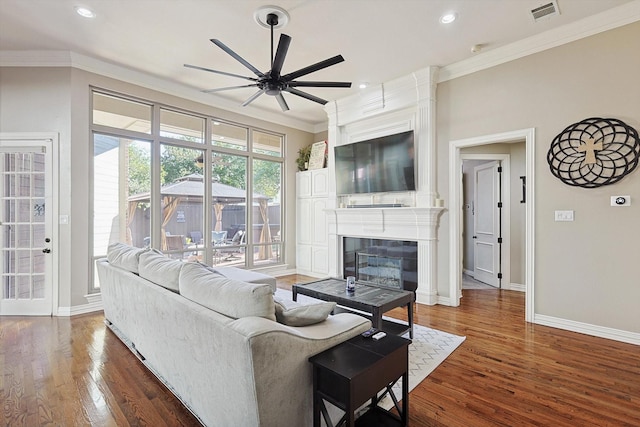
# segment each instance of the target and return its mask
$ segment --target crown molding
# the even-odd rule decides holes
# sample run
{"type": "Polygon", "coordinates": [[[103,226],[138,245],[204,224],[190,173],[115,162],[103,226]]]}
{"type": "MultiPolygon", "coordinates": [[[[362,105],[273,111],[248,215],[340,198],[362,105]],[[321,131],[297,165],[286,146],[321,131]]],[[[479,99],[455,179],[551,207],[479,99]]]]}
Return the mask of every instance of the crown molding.
{"type": "Polygon", "coordinates": [[[439,72],[438,83],[443,82],[467,75],[543,51],[584,38],[632,23],[640,20],[640,0],[635,0],[620,6],[566,25],[482,53],[465,60],[442,67],[439,72]]]}
{"type": "Polygon", "coordinates": [[[103,76],[197,102],[234,113],[316,134],[321,129],[326,129],[326,124],[316,124],[288,117],[251,106],[241,107],[234,102],[211,94],[206,94],[196,89],[136,70],[111,63],[71,51],[0,51],[0,67],[69,67],[78,69],[103,76]]]}

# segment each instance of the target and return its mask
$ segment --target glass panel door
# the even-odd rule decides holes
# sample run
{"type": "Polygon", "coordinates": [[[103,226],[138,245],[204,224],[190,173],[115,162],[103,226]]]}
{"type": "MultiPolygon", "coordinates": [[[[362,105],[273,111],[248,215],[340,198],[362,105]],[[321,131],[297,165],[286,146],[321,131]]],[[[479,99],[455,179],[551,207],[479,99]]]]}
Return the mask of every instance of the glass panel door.
{"type": "Polygon", "coordinates": [[[21,147],[13,147],[6,145],[11,141],[2,141],[0,148],[0,315],[48,315],[52,314],[51,239],[52,222],[51,205],[51,181],[47,174],[51,167],[51,150],[42,145],[43,141],[19,141],[21,147]],[[25,146],[30,142],[35,146],[25,146]]]}

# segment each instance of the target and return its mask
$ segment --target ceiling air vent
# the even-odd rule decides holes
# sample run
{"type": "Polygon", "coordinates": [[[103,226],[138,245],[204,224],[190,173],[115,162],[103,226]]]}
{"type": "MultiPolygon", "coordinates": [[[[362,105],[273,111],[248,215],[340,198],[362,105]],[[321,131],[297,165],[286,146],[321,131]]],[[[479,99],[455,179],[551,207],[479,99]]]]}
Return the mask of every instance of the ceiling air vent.
{"type": "Polygon", "coordinates": [[[559,9],[556,1],[555,0],[548,3],[542,5],[531,10],[531,14],[535,22],[544,18],[549,18],[552,16],[559,15],[559,9]]]}

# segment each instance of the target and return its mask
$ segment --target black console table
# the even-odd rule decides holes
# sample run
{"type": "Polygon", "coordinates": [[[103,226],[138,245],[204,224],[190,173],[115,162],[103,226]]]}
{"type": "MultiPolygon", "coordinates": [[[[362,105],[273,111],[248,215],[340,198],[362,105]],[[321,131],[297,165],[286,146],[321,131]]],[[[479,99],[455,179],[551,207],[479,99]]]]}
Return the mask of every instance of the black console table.
{"type": "Polygon", "coordinates": [[[312,357],[308,360],[313,364],[313,407],[314,427],[321,427],[321,414],[327,426],[338,426],[345,422],[346,427],[361,426],[406,426],[408,417],[408,346],[412,341],[398,336],[389,335],[377,341],[370,338],[364,338],[360,335],[312,357]],[[391,394],[399,416],[378,406],[378,400],[387,393],[391,394]],[[331,421],[324,402],[329,402],[345,412],[342,418],[335,425],[331,421]],[[392,386],[402,377],[402,388],[401,405],[392,390],[392,386]],[[356,421],[354,412],[369,400],[372,400],[366,411],[356,421]],[[378,393],[384,389],[383,395],[379,397],[378,393]]]}

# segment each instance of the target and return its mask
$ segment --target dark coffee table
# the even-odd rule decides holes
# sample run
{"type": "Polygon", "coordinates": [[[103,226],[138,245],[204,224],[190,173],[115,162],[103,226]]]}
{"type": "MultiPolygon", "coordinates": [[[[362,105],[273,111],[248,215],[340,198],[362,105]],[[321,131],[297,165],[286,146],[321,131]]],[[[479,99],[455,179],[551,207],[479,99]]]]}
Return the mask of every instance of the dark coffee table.
{"type": "Polygon", "coordinates": [[[370,318],[374,327],[396,335],[402,335],[408,331],[413,339],[413,306],[415,297],[413,292],[388,288],[356,282],[355,292],[349,294],[346,290],[346,280],[330,278],[303,284],[293,284],[292,289],[292,297],[295,302],[299,294],[322,300],[335,302],[348,311],[358,310],[357,314],[365,315],[370,318]],[[382,314],[394,308],[407,306],[408,324],[382,319],[382,314]]]}

